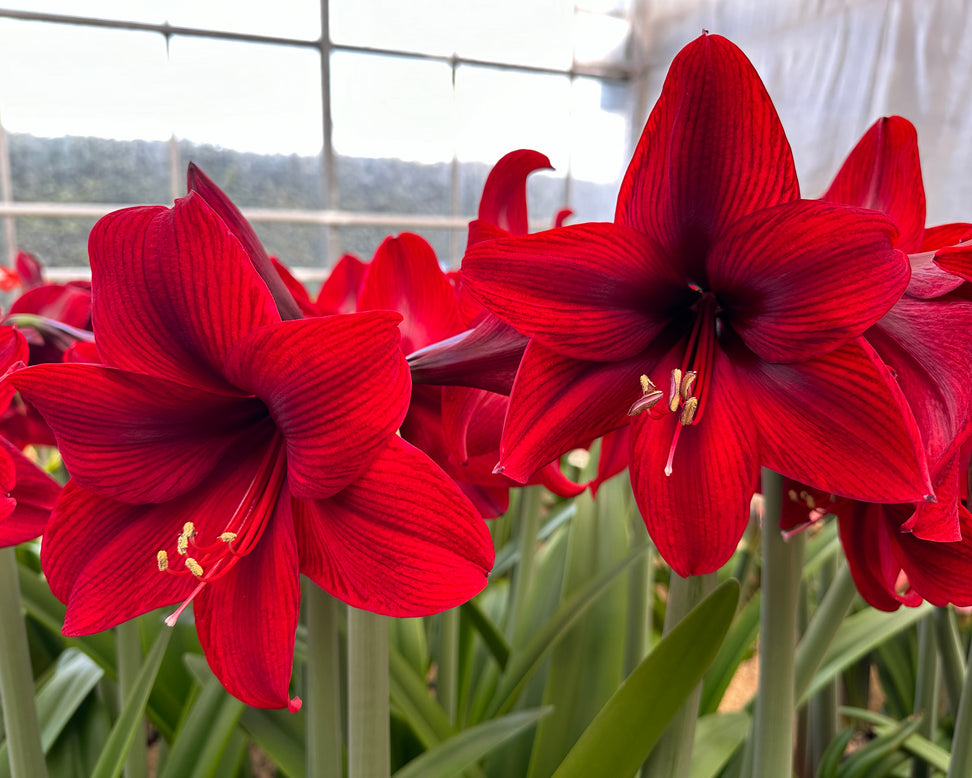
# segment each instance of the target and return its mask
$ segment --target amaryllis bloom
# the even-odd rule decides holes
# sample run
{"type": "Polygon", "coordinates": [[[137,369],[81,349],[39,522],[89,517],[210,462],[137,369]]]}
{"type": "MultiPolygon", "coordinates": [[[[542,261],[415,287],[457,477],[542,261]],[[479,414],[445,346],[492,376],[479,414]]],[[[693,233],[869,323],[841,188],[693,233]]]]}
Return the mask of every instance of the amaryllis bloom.
{"type": "Polygon", "coordinates": [[[343,254],[334,266],[322,285],[316,298],[312,300],[303,284],[291,274],[285,265],[274,259],[274,265],[305,316],[320,316],[356,312],[357,297],[368,265],[351,254],[343,254]]]}
{"type": "Polygon", "coordinates": [[[472,505],[430,459],[395,434],[407,410],[411,381],[399,346],[398,315],[387,311],[286,321],[239,235],[207,202],[225,195],[209,192],[206,199],[195,191],[171,208],[147,207],[116,211],[97,223],[90,238],[95,334],[103,364],[30,365],[7,378],[52,426],[71,477],[50,518],[42,551],[42,563],[53,593],[68,606],[63,631],[69,636],[99,631],[158,607],[181,604],[168,618],[169,623],[192,601],[197,631],[210,666],[228,690],[248,704],[266,707],[300,706],[288,697],[302,574],[349,605],[399,617],[427,614],[457,605],[482,590],[493,559],[492,539],[472,505]]]}
{"type": "Polygon", "coordinates": [[[862,335],[901,296],[910,278],[907,257],[892,246],[898,232],[892,221],[871,211],[800,199],[791,152],[773,105],[747,58],[726,39],[706,33],[677,55],[622,183],[614,223],[572,225],[533,235],[485,242],[468,249],[461,270],[470,290],[489,310],[531,338],[514,382],[498,465],[506,475],[521,481],[540,463],[624,425],[632,412],[630,467],[634,492],[650,533],[665,558],[681,576],[713,572],[730,557],[746,526],[760,465],[839,494],[877,501],[917,501],[932,492],[917,426],[898,385],[862,335]]]}
{"type": "MultiPolygon", "coordinates": [[[[452,477],[485,518],[493,518],[505,512],[509,504],[509,489],[518,484],[494,471],[509,397],[498,393],[467,387],[414,384],[409,409],[401,427],[402,437],[424,451],[452,477]]],[[[384,240],[369,265],[358,298],[358,310],[393,310],[401,313],[402,351],[406,354],[465,330],[456,291],[440,268],[432,247],[417,234],[404,233],[384,240]]],[[[584,487],[567,480],[556,462],[543,467],[529,479],[529,483],[540,483],[561,496],[577,495],[584,487]]]]}

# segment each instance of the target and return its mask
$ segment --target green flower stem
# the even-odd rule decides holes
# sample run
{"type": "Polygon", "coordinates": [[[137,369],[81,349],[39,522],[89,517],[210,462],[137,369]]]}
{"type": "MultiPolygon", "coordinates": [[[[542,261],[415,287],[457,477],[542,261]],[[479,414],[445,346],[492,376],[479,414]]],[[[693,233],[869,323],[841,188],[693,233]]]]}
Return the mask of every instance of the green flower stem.
{"type": "Polygon", "coordinates": [[[0,552],[0,692],[11,771],[13,777],[44,778],[47,774],[44,754],[42,748],[34,698],[35,693],[24,619],[22,611],[16,556],[13,548],[2,548],[0,552]]]}
{"type": "MultiPolygon", "coordinates": [[[[966,670],[964,682],[962,688],[957,717],[954,726],[951,754],[947,778],[966,778],[972,774],[972,673],[966,670]]],[[[972,649],[970,649],[970,660],[972,660],[972,649]]]]}
{"type": "Polygon", "coordinates": [[[965,680],[965,662],[955,620],[954,611],[948,607],[938,607],[933,613],[937,645],[941,659],[942,673],[947,694],[949,710],[954,719],[958,716],[959,702],[959,690],[963,687],[965,680]]]}
{"type": "MultiPolygon", "coordinates": [[[[937,712],[939,700],[940,674],[940,664],[934,634],[934,616],[930,613],[918,625],[918,662],[914,708],[914,713],[923,716],[917,732],[932,740],[937,724],[937,712]]],[[[931,774],[931,766],[923,759],[915,759],[912,764],[912,778],[928,778],[931,774]]]]}
{"type": "MultiPolygon", "coordinates": [[[[627,627],[623,660],[623,673],[626,678],[640,663],[649,651],[650,619],[653,603],[652,593],[654,574],[653,554],[647,553],[644,557],[633,565],[629,573],[627,617],[626,622],[627,627]]],[[[641,522],[640,515],[636,521],[641,522]]]]}
{"type": "Polygon", "coordinates": [[[453,608],[441,613],[439,617],[440,633],[440,648],[437,672],[437,696],[450,721],[456,724],[458,707],[458,679],[460,616],[460,608],[453,608]]]}
{"type": "Polygon", "coordinates": [[[388,778],[390,770],[388,625],[386,617],[348,607],[348,750],[349,778],[388,778]]]}
{"type": "MultiPolygon", "coordinates": [[[[643,770],[645,778],[687,778],[690,768],[698,710],[702,687],[701,682],[686,700],[653,750],[643,770]]],[[[664,626],[664,634],[668,634],[686,615],[714,589],[717,582],[716,574],[712,574],[682,578],[673,572],[671,576],[664,626]]]]}
{"type": "MultiPolygon", "coordinates": [[[[833,680],[827,684],[808,701],[807,710],[807,719],[808,725],[806,759],[804,763],[804,775],[817,775],[824,753],[838,733],[838,698],[837,681],[833,680]]],[[[826,603],[830,607],[830,601],[826,601],[826,594],[836,598],[835,578],[839,560],[831,559],[822,564],[818,579],[823,595],[818,605],[817,614],[828,620],[834,618],[826,616],[827,610],[821,611],[820,607],[826,603]]],[[[801,671],[801,654],[798,646],[796,678],[796,690],[797,700],[803,696],[800,685],[801,671]]],[[[844,590],[843,595],[853,600],[853,591],[849,594],[844,590]]],[[[805,633],[800,644],[806,646],[807,635],[805,633]]],[[[847,581],[842,580],[841,585],[846,587],[847,581]]],[[[817,650],[822,657],[823,652],[822,648],[817,650]]]]}
{"type": "MultiPolygon", "coordinates": [[[[143,656],[140,632],[137,622],[133,620],[118,625],[115,630],[117,657],[119,710],[123,707],[136,681],[143,662],[143,656]]],[[[126,778],[145,778],[148,774],[147,751],[147,734],[143,722],[141,736],[136,735],[125,761],[124,774],[126,778]]]]}
{"type": "Polygon", "coordinates": [[[762,474],[764,504],[762,545],[763,555],[761,590],[759,687],[757,694],[754,733],[754,776],[788,776],[792,775],[795,699],[795,653],[797,612],[803,563],[804,537],[802,533],[785,541],[778,529],[782,502],[782,476],[764,467],[762,474]]]}
{"type": "MultiPolygon", "coordinates": [[[[855,585],[848,566],[844,565],[837,574],[815,612],[797,648],[795,662],[795,699],[799,701],[811,682],[841,624],[851,608],[857,594],[855,585]]],[[[790,541],[791,545],[796,539],[795,535],[790,541]]]]}
{"type": "Polygon", "coordinates": [[[307,640],[309,648],[306,665],[307,752],[306,757],[307,775],[323,778],[340,778],[342,774],[342,736],[340,694],[339,627],[339,601],[312,582],[305,580],[305,592],[308,626],[307,640]]]}
{"type": "Polygon", "coordinates": [[[522,631],[518,628],[518,621],[522,617],[525,599],[530,589],[538,534],[541,522],[540,515],[541,498],[543,490],[540,486],[522,487],[519,491],[515,525],[519,543],[519,560],[515,573],[511,589],[511,599],[507,624],[507,640],[511,645],[515,645],[518,637],[522,635],[522,631]]]}

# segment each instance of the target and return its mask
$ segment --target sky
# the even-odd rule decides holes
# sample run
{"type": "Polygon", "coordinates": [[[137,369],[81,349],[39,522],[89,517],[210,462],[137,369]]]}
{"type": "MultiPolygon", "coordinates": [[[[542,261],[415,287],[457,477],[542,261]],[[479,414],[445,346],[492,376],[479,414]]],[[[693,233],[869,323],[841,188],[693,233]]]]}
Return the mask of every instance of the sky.
{"type": "MultiPolygon", "coordinates": [[[[168,43],[157,33],[0,19],[0,121],[8,131],[55,137],[67,134],[114,138],[164,140],[171,136],[251,152],[315,155],[323,143],[321,65],[316,49],[175,36],[168,43]]],[[[513,148],[535,148],[547,154],[558,169],[570,164],[575,175],[587,181],[614,181],[624,164],[630,126],[618,85],[604,91],[598,80],[467,65],[457,68],[454,86],[450,65],[439,61],[335,51],[331,59],[333,142],[338,154],[440,162],[453,158],[491,162],[513,148]]],[[[569,67],[575,41],[579,58],[619,57],[628,26],[622,19],[584,11],[575,17],[574,3],[563,0],[409,0],[331,0],[331,38],[338,43],[416,50],[447,56],[456,50],[473,59],[504,60],[544,67],[569,67]]],[[[34,0],[4,5],[11,8],[196,27],[216,26],[224,29],[313,40],[320,36],[320,4],[314,0],[276,0],[268,5],[211,0],[34,0]]],[[[613,10],[618,0],[587,0],[594,11],[613,10]]]]}

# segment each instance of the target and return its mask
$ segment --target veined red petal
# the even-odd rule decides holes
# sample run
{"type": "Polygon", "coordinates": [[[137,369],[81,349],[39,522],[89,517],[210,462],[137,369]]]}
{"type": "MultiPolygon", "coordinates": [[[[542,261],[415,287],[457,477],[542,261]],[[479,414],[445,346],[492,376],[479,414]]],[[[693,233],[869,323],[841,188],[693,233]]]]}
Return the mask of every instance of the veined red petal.
{"type": "Polygon", "coordinates": [[[432,247],[420,236],[410,233],[403,233],[397,237],[387,237],[376,252],[370,264],[359,292],[357,306],[359,311],[378,310],[389,310],[399,312],[404,318],[400,325],[402,350],[406,354],[457,334],[463,330],[456,293],[441,269],[432,247]]]}
{"type": "Polygon", "coordinates": [[[961,539],[954,542],[935,542],[921,539],[916,535],[905,532],[895,533],[889,528],[895,556],[915,592],[934,605],[943,606],[950,603],[960,607],[972,606],[972,577],[969,572],[972,561],[972,515],[961,504],[958,509],[961,529],[961,539]]]}
{"type": "Polygon", "coordinates": [[[258,396],[265,403],[286,442],[288,476],[291,492],[297,499],[313,499],[329,496],[348,485],[367,469],[399,427],[406,413],[411,386],[407,366],[399,346],[398,313],[376,311],[277,323],[254,331],[242,338],[227,358],[226,373],[235,384],[258,396]]]}
{"type": "Polygon", "coordinates": [[[271,295],[250,263],[238,239],[197,194],[176,201],[172,209],[153,207],[125,209],[105,216],[94,226],[89,241],[94,293],[92,304],[95,334],[101,356],[107,365],[156,375],[176,382],[231,393],[235,391],[220,374],[226,353],[246,332],[279,319],[271,295]]]}
{"type": "Polygon", "coordinates": [[[840,539],[858,592],[873,607],[888,612],[896,610],[903,604],[910,607],[921,605],[921,595],[913,590],[898,592],[897,585],[901,567],[894,553],[891,535],[895,532],[885,521],[883,515],[884,506],[873,504],[858,503],[852,515],[846,519],[842,517],[838,523],[840,539]]]}
{"type": "Polygon", "coordinates": [[[798,198],[799,192],[791,151],[775,109],[753,66],[736,46],[721,36],[704,34],[677,54],[635,151],[619,193],[616,221],[646,233],[659,242],[667,256],[679,257],[693,283],[706,287],[701,265],[704,255],[730,224],[750,212],[798,198]]]}
{"type": "Polygon", "coordinates": [[[204,480],[228,450],[269,423],[266,406],[252,397],[229,397],[150,376],[97,365],[73,363],[36,365],[19,370],[7,379],[39,410],[57,437],[59,449],[73,478],[86,488],[116,500],[129,503],[160,502],[185,493],[204,480]]]}
{"type": "Polygon", "coordinates": [[[364,475],[329,500],[295,501],[295,521],[302,571],[325,590],[354,607],[393,616],[417,616],[433,614],[467,601],[484,587],[494,559],[493,544],[483,519],[447,476],[429,458],[400,438],[395,437],[364,475]]]}
{"type": "Polygon", "coordinates": [[[910,266],[907,257],[891,245],[896,228],[890,220],[873,212],[813,201],[795,201],[748,215],[732,225],[711,252],[707,263],[710,282],[731,327],[756,354],[771,362],[797,362],[821,355],[862,334],[900,298],[909,282],[910,266]]]}
{"type": "Polygon", "coordinates": [[[957,251],[945,250],[938,252],[929,251],[908,255],[911,266],[911,277],[906,293],[911,297],[929,299],[943,296],[958,289],[966,282],[963,276],[963,266],[972,268],[972,243],[965,246],[952,247],[957,251]],[[951,270],[941,266],[938,262],[939,252],[945,257],[945,263],[951,270]]]}
{"type": "Polygon", "coordinates": [[[160,573],[156,563],[156,552],[182,531],[187,515],[172,510],[171,504],[133,505],[113,501],[86,490],[74,481],[68,481],[53,511],[45,531],[41,552],[42,565],[53,594],[68,606],[63,631],[65,635],[82,635],[104,630],[156,608],[171,605],[187,598],[196,584],[194,576],[176,576],[160,573]]]}
{"type": "MultiPolygon", "coordinates": [[[[633,420],[631,430],[630,472],[634,494],[650,535],[662,556],[680,576],[700,575],[715,571],[731,557],[748,523],[751,499],[756,487],[759,471],[756,428],[750,415],[744,381],[736,378],[733,367],[720,351],[716,356],[713,371],[713,388],[706,401],[704,417],[697,425],[681,425],[670,476],[665,471],[679,419],[678,414],[667,414],[658,420],[644,412],[633,420]]],[[[675,366],[681,358],[681,348],[676,348],[663,362],[675,366]]]]}
{"type": "Polygon", "coordinates": [[[0,487],[7,496],[1,497],[0,512],[13,508],[0,522],[0,547],[18,544],[37,537],[43,533],[51,511],[61,491],[61,486],[7,440],[0,438],[0,458],[4,459],[3,470],[13,467],[13,483],[6,477],[0,487]]]}
{"type": "Polygon", "coordinates": [[[479,244],[469,248],[463,260],[461,277],[472,293],[494,314],[553,351],[578,359],[613,361],[629,358],[645,349],[671,318],[669,313],[693,293],[668,256],[648,236],[619,225],[594,223],[568,226],[531,235],[479,244]]]}
{"type": "Polygon", "coordinates": [[[919,252],[934,251],[955,245],[972,237],[972,223],[947,223],[926,228],[919,252]]]}
{"type": "Polygon", "coordinates": [[[739,389],[747,394],[753,417],[759,430],[762,464],[784,475],[820,489],[854,499],[875,502],[910,502],[924,499],[932,489],[919,431],[905,398],[881,361],[862,337],[825,355],[802,363],[770,364],[737,347],[730,351],[739,379],[739,389]]]}
{"type": "MultiPolygon", "coordinates": [[[[24,336],[16,327],[8,326],[0,326],[0,377],[19,364],[26,364],[29,357],[29,346],[24,336]]],[[[16,391],[12,384],[6,382],[0,382],[0,412],[7,408],[16,391]]]]}
{"type": "Polygon", "coordinates": [[[321,287],[316,302],[316,307],[319,315],[342,313],[351,313],[357,311],[357,299],[368,265],[351,254],[344,254],[336,263],[321,287]]]}
{"type": "Polygon", "coordinates": [[[847,158],[821,200],[875,210],[887,215],[896,223],[900,232],[895,247],[908,254],[921,249],[925,222],[925,194],[922,179],[916,130],[910,121],[899,116],[879,118],[863,136],[847,158]]]}
{"type": "Polygon", "coordinates": [[[526,179],[531,172],[541,169],[552,169],[548,157],[536,151],[521,149],[507,154],[496,163],[490,172],[485,183],[478,211],[478,218],[496,226],[512,235],[521,235],[529,232],[526,195],[526,179]]]}
{"type": "Polygon", "coordinates": [[[280,317],[286,320],[301,318],[301,312],[283,280],[276,272],[265,249],[249,223],[225,193],[194,164],[190,162],[187,175],[187,183],[190,194],[196,193],[214,211],[240,243],[248,258],[249,263],[264,281],[272,297],[280,317]]]}
{"type": "Polygon", "coordinates": [[[288,690],[292,670],[300,597],[298,553],[291,511],[291,500],[285,488],[259,542],[252,551],[240,559],[225,576],[204,587],[195,599],[193,605],[199,638],[211,669],[226,689],[248,705],[267,708],[299,707],[299,700],[291,702],[288,690]]]}
{"type": "Polygon", "coordinates": [[[661,356],[656,352],[645,352],[625,361],[606,363],[580,361],[561,356],[533,340],[527,348],[513,388],[501,446],[500,472],[518,482],[525,484],[537,470],[567,452],[628,423],[627,410],[641,395],[640,376],[651,372],[661,356]]]}

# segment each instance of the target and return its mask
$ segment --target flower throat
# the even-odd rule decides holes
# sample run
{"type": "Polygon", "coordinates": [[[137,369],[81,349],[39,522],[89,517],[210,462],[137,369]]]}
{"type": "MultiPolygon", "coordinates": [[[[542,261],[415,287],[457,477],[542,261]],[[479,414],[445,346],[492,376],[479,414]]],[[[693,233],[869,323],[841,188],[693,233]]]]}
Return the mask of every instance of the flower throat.
{"type": "Polygon", "coordinates": [[[674,455],[682,427],[700,423],[711,383],[711,377],[716,350],[716,316],[719,310],[718,302],[713,292],[702,292],[696,304],[695,318],[680,367],[671,370],[667,405],[659,402],[666,396],[647,375],[640,376],[642,395],[628,410],[628,416],[635,416],[647,410],[651,419],[663,419],[668,413],[677,415],[677,421],[664,472],[668,476],[672,475],[674,455]]]}

